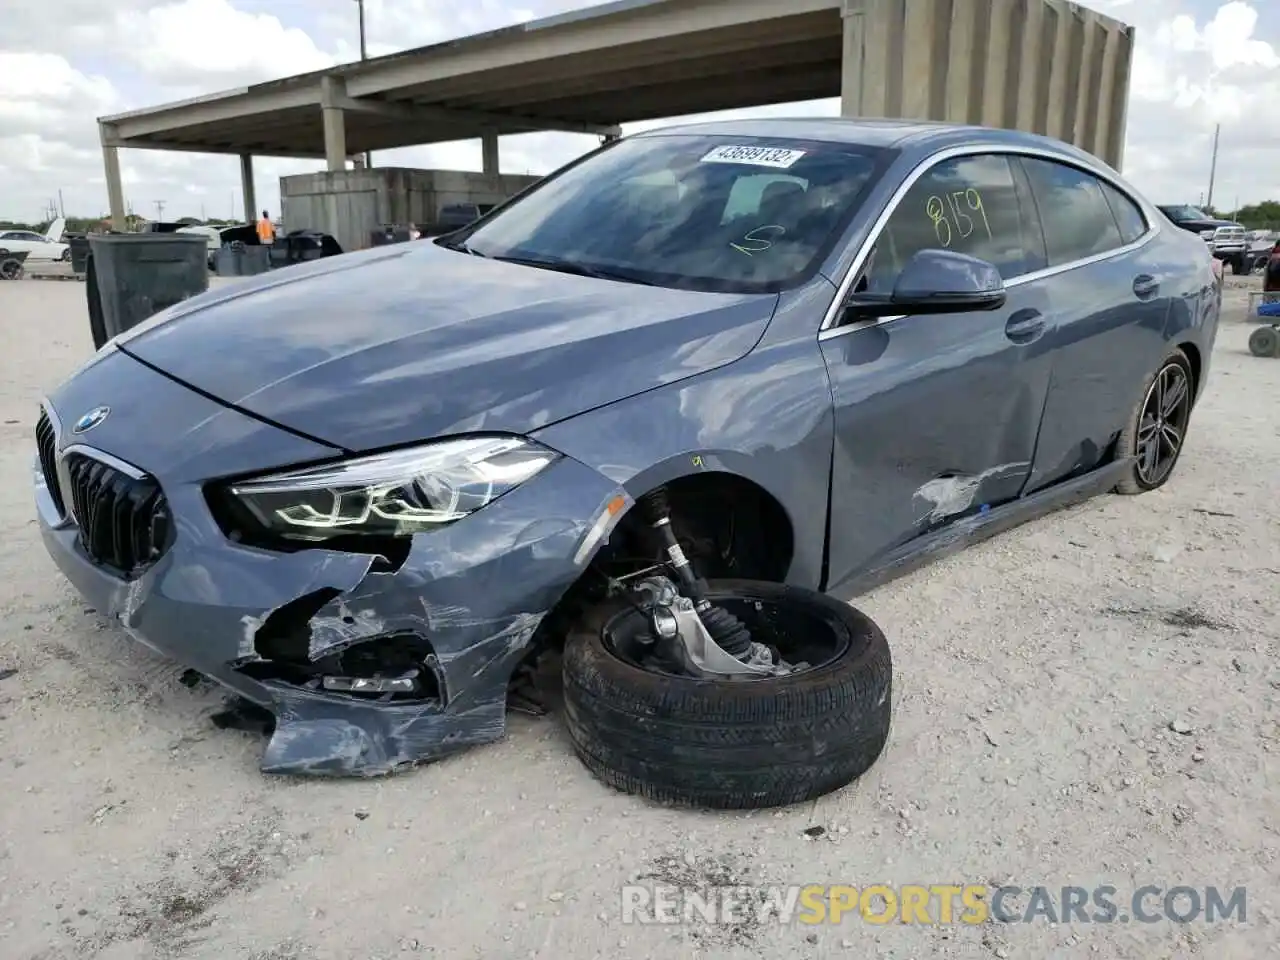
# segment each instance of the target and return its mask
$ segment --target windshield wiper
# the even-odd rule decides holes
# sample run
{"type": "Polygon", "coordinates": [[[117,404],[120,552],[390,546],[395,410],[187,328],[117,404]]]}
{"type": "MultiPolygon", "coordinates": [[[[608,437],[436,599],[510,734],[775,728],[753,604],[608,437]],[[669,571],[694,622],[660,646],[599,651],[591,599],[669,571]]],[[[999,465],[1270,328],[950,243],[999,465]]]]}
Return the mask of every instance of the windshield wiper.
{"type": "Polygon", "coordinates": [[[487,259],[488,255],[471,247],[464,241],[453,241],[451,242],[441,242],[437,244],[443,248],[487,259]]]}
{"type": "Polygon", "coordinates": [[[505,255],[491,257],[499,261],[593,278],[618,281],[642,285],[655,286],[652,282],[639,278],[627,271],[594,266],[552,256],[528,256],[505,255]]]}

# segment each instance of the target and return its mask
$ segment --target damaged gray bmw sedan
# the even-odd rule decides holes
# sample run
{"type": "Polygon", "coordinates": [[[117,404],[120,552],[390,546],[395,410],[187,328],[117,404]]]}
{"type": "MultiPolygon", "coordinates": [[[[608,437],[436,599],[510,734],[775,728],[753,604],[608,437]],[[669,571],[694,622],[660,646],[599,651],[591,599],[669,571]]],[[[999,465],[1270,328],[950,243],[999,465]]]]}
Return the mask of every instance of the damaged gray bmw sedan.
{"type": "Polygon", "coordinates": [[[1200,239],[1175,229],[1108,166],[1060,142],[1015,132],[886,121],[783,120],[700,124],[647,133],[602,146],[455,234],[293,267],[192,298],[113,340],[42,404],[34,480],[43,540],[58,566],[90,603],[135,636],[274,714],[264,771],[371,776],[503,736],[508,705],[537,705],[531,669],[544,651],[563,649],[565,712],[578,754],[604,781],[653,796],[733,807],[799,801],[847,783],[877,759],[888,733],[891,692],[889,650],[876,624],[837,600],[996,531],[1100,492],[1143,493],[1170,478],[1207,373],[1220,305],[1220,280],[1200,239]]]}

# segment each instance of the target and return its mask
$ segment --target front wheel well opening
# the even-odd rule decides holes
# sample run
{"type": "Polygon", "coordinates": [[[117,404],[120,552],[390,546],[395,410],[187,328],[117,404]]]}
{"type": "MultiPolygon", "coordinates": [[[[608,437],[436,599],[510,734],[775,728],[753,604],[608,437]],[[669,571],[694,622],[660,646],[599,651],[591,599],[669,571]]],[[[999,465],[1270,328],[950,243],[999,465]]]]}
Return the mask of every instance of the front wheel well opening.
{"type": "MultiPolygon", "coordinates": [[[[676,479],[655,489],[664,491],[670,507],[672,529],[699,576],[708,579],[736,578],[784,583],[794,555],[794,534],[790,518],[776,498],[754,482],[732,474],[707,472],[676,479]]],[[[559,646],[572,623],[584,608],[604,598],[610,580],[658,567],[665,559],[641,511],[631,506],[585,571],[544,620],[532,647],[559,646]]]]}
{"type": "MultiPolygon", "coordinates": [[[[705,579],[738,578],[776,582],[784,582],[794,555],[794,535],[790,519],[776,498],[754,482],[733,474],[708,472],[679,478],[662,486],[670,506],[672,530],[699,575],[705,579]]],[[[598,554],[595,563],[598,569],[629,573],[662,561],[661,551],[654,542],[642,513],[633,508],[622,518],[608,544],[598,554]]]]}

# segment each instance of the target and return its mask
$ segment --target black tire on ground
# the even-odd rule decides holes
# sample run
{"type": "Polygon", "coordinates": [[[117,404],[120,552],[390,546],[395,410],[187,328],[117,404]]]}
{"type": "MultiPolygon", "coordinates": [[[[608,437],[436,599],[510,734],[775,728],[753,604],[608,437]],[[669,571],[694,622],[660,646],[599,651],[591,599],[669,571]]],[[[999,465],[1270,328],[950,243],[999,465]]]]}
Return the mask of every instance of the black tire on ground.
{"type": "Polygon", "coordinates": [[[7,251],[0,251],[0,279],[9,280],[16,280],[21,279],[24,271],[23,264],[17,260],[6,255],[7,251]]]}
{"type": "MultiPolygon", "coordinates": [[[[1175,348],[1143,382],[1138,400],[1117,442],[1117,457],[1135,457],[1137,452],[1137,436],[1143,408],[1153,383],[1171,364],[1181,367],[1187,378],[1187,382],[1194,388],[1194,378],[1189,361],[1181,349],[1175,348]]],[[[1135,495],[1147,492],[1164,485],[1176,470],[1177,460],[1181,452],[1179,448],[1173,467],[1157,484],[1146,483],[1141,477],[1135,462],[1113,490],[1116,494],[1135,495]]]]}
{"type": "Polygon", "coordinates": [[[1251,354],[1258,357],[1266,357],[1271,358],[1280,357],[1280,328],[1273,326],[1260,326],[1250,335],[1248,343],[1251,354]]]}
{"type": "Polygon", "coordinates": [[[790,677],[724,682],[687,679],[644,670],[619,658],[603,643],[604,630],[612,619],[631,608],[621,597],[606,600],[584,612],[569,631],[562,661],[567,725],[577,755],[598,779],[617,789],[663,803],[719,809],[765,808],[809,801],[847,785],[870,768],[884,749],[890,731],[892,662],[887,640],[875,622],[848,604],[816,592],[779,584],[740,580],[712,580],[709,587],[712,600],[733,598],[798,609],[817,619],[843,643],[843,652],[829,663],[790,677]]]}
{"type": "Polygon", "coordinates": [[[1242,275],[1246,272],[1245,265],[1245,257],[1242,255],[1233,256],[1229,261],[1233,275],[1242,275]]]}

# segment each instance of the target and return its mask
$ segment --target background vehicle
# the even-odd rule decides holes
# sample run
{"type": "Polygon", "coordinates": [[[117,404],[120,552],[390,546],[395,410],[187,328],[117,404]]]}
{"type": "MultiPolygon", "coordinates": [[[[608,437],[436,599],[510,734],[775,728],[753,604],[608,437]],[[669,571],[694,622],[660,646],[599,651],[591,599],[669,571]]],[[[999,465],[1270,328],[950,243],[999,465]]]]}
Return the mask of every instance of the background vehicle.
{"type": "Polygon", "coordinates": [[[1248,261],[1246,265],[1246,272],[1251,273],[1264,267],[1270,259],[1279,239],[1274,231],[1268,230],[1254,230],[1249,233],[1249,242],[1248,261]]]}
{"type": "Polygon", "coordinates": [[[27,253],[27,262],[70,260],[70,248],[69,244],[54,240],[33,231],[19,230],[0,231],[0,252],[27,253]]]}
{"type": "Polygon", "coordinates": [[[1199,235],[1206,243],[1216,258],[1230,265],[1234,273],[1238,275],[1249,272],[1250,262],[1249,252],[1251,242],[1249,234],[1242,225],[1236,222],[1212,217],[1197,207],[1186,205],[1163,205],[1158,208],[1179,228],[1199,235]]]}
{"type": "Polygon", "coordinates": [[[178,221],[143,221],[138,228],[138,232],[147,233],[166,233],[179,232],[188,228],[188,224],[178,221]]]}

